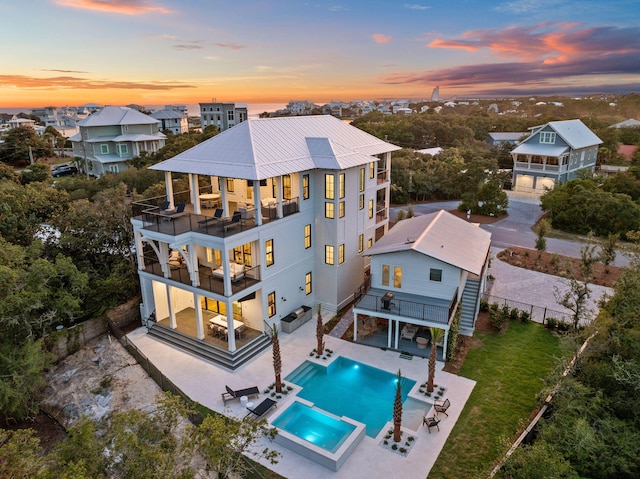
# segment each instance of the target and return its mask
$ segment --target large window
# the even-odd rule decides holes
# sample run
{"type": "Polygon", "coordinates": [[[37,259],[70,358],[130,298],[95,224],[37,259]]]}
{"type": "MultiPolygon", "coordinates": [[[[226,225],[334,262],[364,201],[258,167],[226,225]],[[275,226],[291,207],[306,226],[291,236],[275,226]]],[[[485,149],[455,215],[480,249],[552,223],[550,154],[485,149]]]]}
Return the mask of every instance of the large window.
{"type": "Polygon", "coordinates": [[[555,132],[540,132],[540,143],[547,144],[555,144],[556,134],[555,132]]]}
{"type": "Polygon", "coordinates": [[[394,268],[394,287],[397,288],[401,288],[402,286],[402,267],[396,266],[394,268]]]}
{"type": "Polygon", "coordinates": [[[382,270],[381,283],[383,286],[389,286],[390,284],[390,266],[388,265],[383,264],[382,266],[382,270]]]}
{"type": "Polygon", "coordinates": [[[331,265],[335,264],[334,263],[334,247],[330,245],[325,245],[325,263],[331,265]]]}
{"type": "Polygon", "coordinates": [[[339,246],[338,253],[338,263],[340,264],[344,263],[345,255],[345,251],[344,244],[340,244],[339,246]]]}
{"type": "Polygon", "coordinates": [[[304,243],[305,249],[306,249],[310,248],[312,244],[311,239],[311,224],[308,224],[304,226],[304,243]]]}
{"type": "Polygon", "coordinates": [[[118,152],[119,156],[122,156],[127,154],[128,152],[128,148],[127,144],[118,144],[118,152]]]}
{"type": "MultiPolygon", "coordinates": [[[[233,261],[239,264],[244,264],[245,266],[252,267],[252,262],[251,243],[246,243],[246,244],[239,246],[233,248],[232,255],[233,261]]],[[[218,264],[222,263],[220,261],[218,264]]]]}
{"type": "Polygon", "coordinates": [[[433,281],[441,282],[442,280],[442,270],[440,269],[431,268],[430,271],[430,280],[433,281]]]}
{"type": "Polygon", "coordinates": [[[306,295],[307,295],[311,294],[312,290],[312,274],[313,273],[309,272],[305,274],[305,291],[306,295]]]}
{"type": "Polygon", "coordinates": [[[334,182],[335,184],[335,179],[333,174],[325,174],[325,199],[334,199],[335,195],[335,190],[334,192],[335,187],[334,182]]]}
{"type": "Polygon", "coordinates": [[[291,199],[291,176],[289,175],[283,175],[282,178],[283,198],[286,199],[291,199]]]}
{"type": "Polygon", "coordinates": [[[345,201],[340,201],[339,204],[339,218],[343,218],[345,215],[345,201]]]}
{"type": "Polygon", "coordinates": [[[100,146],[100,150],[101,154],[108,154],[109,152],[109,148],[107,144],[101,144],[100,146]]]}
{"type": "Polygon", "coordinates": [[[310,192],[309,189],[309,174],[306,174],[302,176],[303,200],[309,199],[310,192]]]}
{"type": "Polygon", "coordinates": [[[359,191],[362,192],[364,191],[365,187],[365,170],[364,168],[360,168],[359,173],[359,191]]]}
{"type": "Polygon", "coordinates": [[[335,218],[335,206],[333,202],[325,202],[325,218],[327,218],[331,219],[335,218]]]}
{"type": "Polygon", "coordinates": [[[273,239],[270,239],[265,241],[265,252],[266,266],[268,267],[274,264],[274,256],[273,239]]]}
{"type": "Polygon", "coordinates": [[[268,294],[268,317],[272,317],[276,315],[276,299],[275,292],[272,292],[268,294]]]}
{"type": "Polygon", "coordinates": [[[339,198],[341,199],[345,197],[345,175],[346,174],[343,173],[339,174],[339,198]]]}

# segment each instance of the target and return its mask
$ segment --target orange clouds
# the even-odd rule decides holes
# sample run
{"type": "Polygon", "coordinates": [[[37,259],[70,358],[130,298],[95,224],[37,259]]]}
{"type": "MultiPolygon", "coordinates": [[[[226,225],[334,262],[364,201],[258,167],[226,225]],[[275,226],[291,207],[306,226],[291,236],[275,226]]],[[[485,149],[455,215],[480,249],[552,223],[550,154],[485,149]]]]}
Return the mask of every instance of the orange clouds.
{"type": "Polygon", "coordinates": [[[68,7],[99,11],[103,12],[130,15],[138,15],[148,13],[159,13],[166,14],[171,12],[167,9],[159,6],[155,6],[144,0],[56,0],[57,4],[68,7]]]}
{"type": "Polygon", "coordinates": [[[372,35],[372,37],[376,43],[383,44],[389,43],[392,39],[392,37],[384,34],[378,33],[376,33],[372,35]]]}
{"type": "Polygon", "coordinates": [[[20,75],[0,75],[0,88],[5,87],[28,89],[45,89],[50,90],[71,89],[94,90],[114,89],[137,90],[150,90],[154,91],[190,88],[195,88],[191,85],[166,82],[139,82],[117,81],[92,80],[69,76],[62,76],[42,78],[20,75]]]}

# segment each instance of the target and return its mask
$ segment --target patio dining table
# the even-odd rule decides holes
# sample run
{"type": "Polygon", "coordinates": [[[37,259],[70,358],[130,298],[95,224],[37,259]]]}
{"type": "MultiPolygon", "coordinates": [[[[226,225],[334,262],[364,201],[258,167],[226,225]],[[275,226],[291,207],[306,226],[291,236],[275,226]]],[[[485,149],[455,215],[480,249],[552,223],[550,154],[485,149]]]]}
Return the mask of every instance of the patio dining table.
{"type": "MultiPolygon", "coordinates": [[[[224,329],[228,329],[227,317],[223,315],[217,315],[212,318],[209,321],[211,324],[223,327],[224,329]]],[[[233,326],[234,332],[241,333],[243,332],[245,326],[243,322],[233,319],[233,326]]]]}

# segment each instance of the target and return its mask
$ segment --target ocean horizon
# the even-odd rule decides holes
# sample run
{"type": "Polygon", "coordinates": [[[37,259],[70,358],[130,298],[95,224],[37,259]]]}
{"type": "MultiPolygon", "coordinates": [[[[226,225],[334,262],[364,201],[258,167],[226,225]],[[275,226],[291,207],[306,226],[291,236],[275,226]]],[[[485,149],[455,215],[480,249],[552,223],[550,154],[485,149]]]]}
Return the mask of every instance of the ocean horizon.
{"type": "MultiPolygon", "coordinates": [[[[274,112],[277,110],[285,108],[286,104],[282,103],[257,103],[235,102],[238,107],[246,106],[247,108],[249,118],[258,118],[261,113],[266,112],[274,112]]],[[[40,108],[43,107],[30,107],[8,108],[2,107],[0,104],[0,113],[5,113],[14,115],[21,113],[30,114],[33,109],[40,108]]],[[[200,111],[199,104],[186,104],[188,116],[199,116],[200,111]]],[[[163,104],[157,104],[153,105],[142,105],[150,110],[156,110],[163,109],[165,105],[163,104]]],[[[78,105],[63,105],[66,106],[80,106],[78,105]]],[[[182,103],[175,103],[175,105],[182,105],[182,103]]]]}

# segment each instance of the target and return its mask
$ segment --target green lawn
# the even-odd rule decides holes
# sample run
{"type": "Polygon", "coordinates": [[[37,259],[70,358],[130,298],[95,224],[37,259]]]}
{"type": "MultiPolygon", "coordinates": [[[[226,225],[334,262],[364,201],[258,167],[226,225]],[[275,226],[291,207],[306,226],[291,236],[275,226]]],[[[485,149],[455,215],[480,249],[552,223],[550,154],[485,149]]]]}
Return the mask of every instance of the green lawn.
{"type": "Polygon", "coordinates": [[[525,323],[511,322],[505,334],[474,332],[474,340],[482,342],[469,351],[459,375],[477,381],[476,385],[462,413],[429,475],[429,479],[457,479],[487,477],[495,461],[507,448],[519,427],[525,423],[536,405],[536,397],[544,385],[543,381],[552,370],[560,357],[558,337],[546,330],[539,324],[531,322],[525,323]]]}

